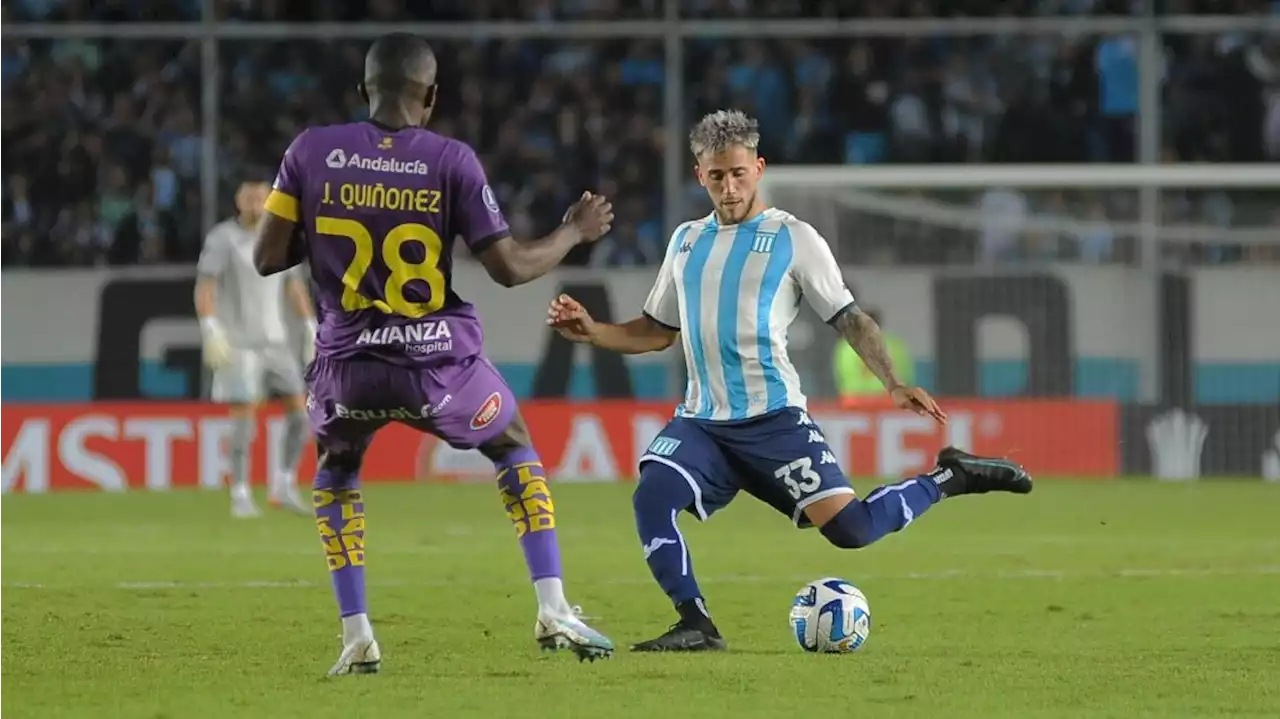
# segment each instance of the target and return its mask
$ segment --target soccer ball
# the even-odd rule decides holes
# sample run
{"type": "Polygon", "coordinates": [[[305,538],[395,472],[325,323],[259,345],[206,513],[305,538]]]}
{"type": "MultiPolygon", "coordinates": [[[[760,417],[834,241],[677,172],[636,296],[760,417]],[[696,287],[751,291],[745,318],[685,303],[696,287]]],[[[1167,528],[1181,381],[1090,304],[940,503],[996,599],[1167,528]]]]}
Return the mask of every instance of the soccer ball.
{"type": "Polygon", "coordinates": [[[867,639],[871,628],[871,616],[867,599],[861,591],[847,581],[837,578],[824,578],[809,583],[796,594],[790,614],[790,621],[795,639],[805,651],[827,653],[848,653],[859,649],[867,639]]]}

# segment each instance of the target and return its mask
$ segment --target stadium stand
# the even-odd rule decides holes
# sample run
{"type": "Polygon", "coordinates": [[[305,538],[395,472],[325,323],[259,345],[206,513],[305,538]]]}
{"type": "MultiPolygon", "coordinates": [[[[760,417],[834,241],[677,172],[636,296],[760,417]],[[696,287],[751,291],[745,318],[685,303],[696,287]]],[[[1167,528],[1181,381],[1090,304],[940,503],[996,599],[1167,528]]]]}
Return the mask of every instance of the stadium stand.
{"type": "MultiPolygon", "coordinates": [[[[1002,37],[819,41],[698,39],[685,43],[685,123],[706,111],[732,104],[759,115],[770,162],[789,164],[932,162],[1132,162],[1137,91],[1127,83],[1135,62],[1124,38],[1002,37]]],[[[200,243],[200,57],[196,43],[162,41],[8,40],[3,45],[3,260],[5,265],[134,264],[193,260],[200,243]]],[[[587,186],[620,198],[612,240],[571,257],[571,263],[601,266],[652,264],[662,256],[662,43],[643,40],[593,41],[478,40],[435,42],[448,77],[434,128],[476,145],[518,233],[542,233],[555,224],[568,200],[587,186]]],[[[337,41],[220,42],[219,210],[230,211],[232,183],[246,174],[269,173],[289,140],[305,124],[346,121],[361,116],[353,81],[359,77],[362,42],[337,41]]],[[[1230,35],[1165,38],[1164,159],[1207,162],[1253,162],[1280,159],[1280,40],[1230,35]]],[[[555,20],[662,17],[662,3],[589,0],[287,1],[230,0],[217,2],[218,16],[227,21],[555,20]]],[[[4,22],[198,20],[198,0],[19,1],[4,6],[4,22]]],[[[1083,14],[1124,10],[1125,4],[1084,0],[918,1],[858,3],[861,13],[872,16],[1083,14]]],[[[917,232],[893,217],[871,244],[841,258],[912,262],[971,262],[976,242],[923,226],[917,232]]],[[[1166,216],[1227,226],[1280,223],[1274,206],[1244,192],[1164,193],[1166,216]]],[[[763,5],[731,0],[684,0],[685,17],[846,17],[846,2],[785,0],[763,5]]],[[[1033,212],[1112,221],[1131,219],[1132,198],[1048,192],[1029,199],[1033,212]]],[[[1049,242],[1041,256],[1122,262],[1132,254],[1101,237],[1072,256],[1049,242]]],[[[1187,258],[1208,263],[1271,259],[1274,253],[1210,247],[1187,258]]],[[[1221,3],[1168,1],[1160,7],[1169,12],[1221,11],[1221,3]]],[[[1233,2],[1237,12],[1275,11],[1267,2],[1233,2]]],[[[705,201],[692,185],[685,210],[698,213],[705,201]]]]}

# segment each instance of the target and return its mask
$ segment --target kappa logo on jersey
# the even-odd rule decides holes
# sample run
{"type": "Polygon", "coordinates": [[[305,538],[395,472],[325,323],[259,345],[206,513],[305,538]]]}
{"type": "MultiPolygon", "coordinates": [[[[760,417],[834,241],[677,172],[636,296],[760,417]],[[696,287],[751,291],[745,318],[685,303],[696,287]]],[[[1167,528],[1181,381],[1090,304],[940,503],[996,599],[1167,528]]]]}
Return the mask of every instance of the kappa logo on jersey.
{"type": "Polygon", "coordinates": [[[493,391],[473,416],[470,422],[470,428],[474,431],[480,430],[490,425],[498,416],[501,410],[502,404],[501,394],[493,391]]]}
{"type": "Polygon", "coordinates": [[[689,241],[683,241],[678,250],[678,254],[682,254],[691,252],[692,248],[692,243],[689,241]]]}
{"type": "Polygon", "coordinates": [[[771,253],[777,236],[777,232],[757,232],[754,237],[752,243],[751,251],[759,253],[771,253]]]}
{"type": "Polygon", "coordinates": [[[357,154],[352,154],[348,156],[342,148],[333,148],[326,157],[325,164],[332,169],[348,169],[353,168],[376,172],[422,175],[428,174],[428,167],[426,163],[419,160],[407,161],[385,158],[364,158],[357,154]]]}
{"type": "Polygon", "coordinates": [[[495,194],[491,187],[486,184],[482,190],[482,199],[487,209],[494,214],[499,214],[501,210],[495,194]]]}

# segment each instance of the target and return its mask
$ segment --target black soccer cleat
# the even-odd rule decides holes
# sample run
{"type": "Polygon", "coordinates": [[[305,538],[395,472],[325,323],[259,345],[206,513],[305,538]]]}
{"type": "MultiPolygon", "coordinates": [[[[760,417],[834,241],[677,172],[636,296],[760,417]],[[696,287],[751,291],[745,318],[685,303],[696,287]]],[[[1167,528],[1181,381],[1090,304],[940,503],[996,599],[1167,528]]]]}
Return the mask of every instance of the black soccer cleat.
{"type": "Polygon", "coordinates": [[[633,645],[632,652],[676,652],[721,651],[727,649],[727,644],[717,631],[700,628],[681,621],[673,625],[659,637],[633,645]]]}
{"type": "Polygon", "coordinates": [[[953,473],[952,477],[939,482],[939,486],[945,496],[951,497],[966,494],[981,494],[995,491],[1022,494],[1031,493],[1034,484],[1028,472],[1015,462],[1006,459],[979,457],[952,447],[946,447],[937,454],[937,465],[944,470],[949,470],[953,473]]]}

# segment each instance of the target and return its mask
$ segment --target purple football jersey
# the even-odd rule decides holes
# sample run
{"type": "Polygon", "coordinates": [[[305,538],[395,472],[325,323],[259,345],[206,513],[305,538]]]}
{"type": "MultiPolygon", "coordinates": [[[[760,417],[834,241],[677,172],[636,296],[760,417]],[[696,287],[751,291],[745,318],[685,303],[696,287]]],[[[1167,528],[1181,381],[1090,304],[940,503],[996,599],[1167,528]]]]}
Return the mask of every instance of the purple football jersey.
{"type": "Polygon", "coordinates": [[[391,131],[367,121],[307,129],[294,140],[282,160],[268,207],[290,205],[304,233],[318,317],[317,356],[335,359],[370,357],[405,366],[432,367],[481,354],[483,334],[475,309],[452,290],[453,239],[461,237],[475,255],[509,233],[508,225],[473,150],[466,144],[417,127],[391,131]]]}

